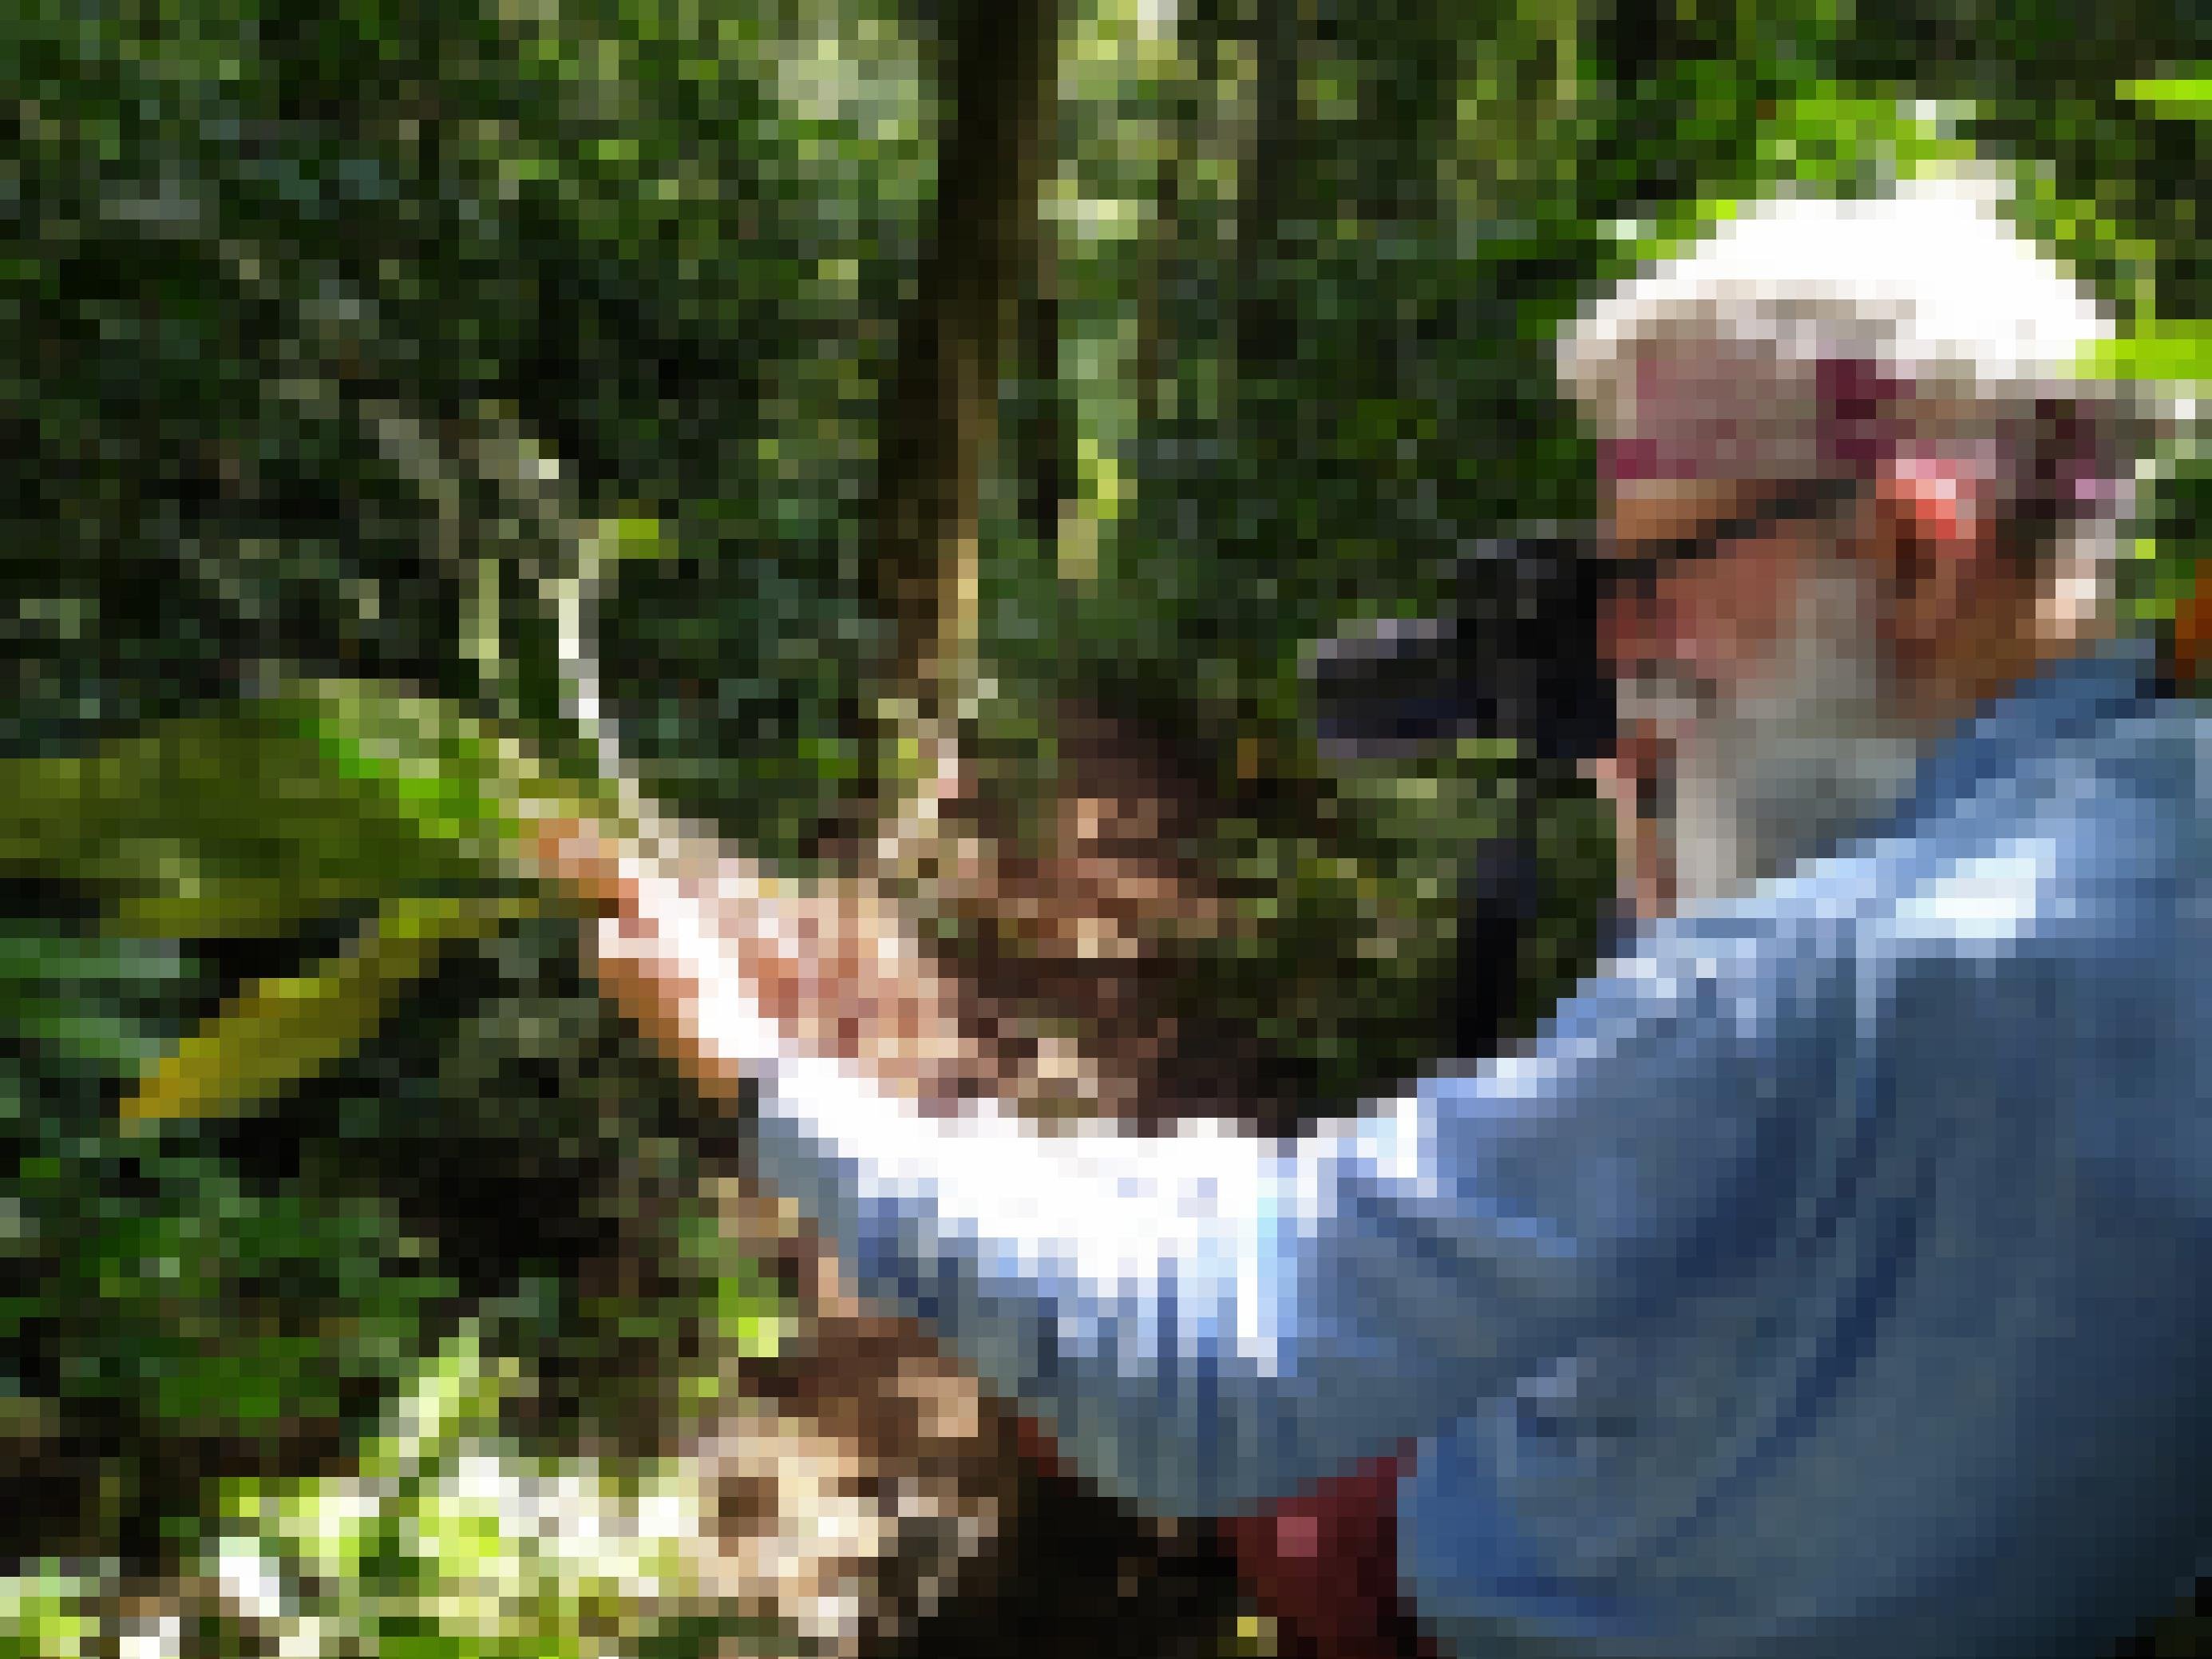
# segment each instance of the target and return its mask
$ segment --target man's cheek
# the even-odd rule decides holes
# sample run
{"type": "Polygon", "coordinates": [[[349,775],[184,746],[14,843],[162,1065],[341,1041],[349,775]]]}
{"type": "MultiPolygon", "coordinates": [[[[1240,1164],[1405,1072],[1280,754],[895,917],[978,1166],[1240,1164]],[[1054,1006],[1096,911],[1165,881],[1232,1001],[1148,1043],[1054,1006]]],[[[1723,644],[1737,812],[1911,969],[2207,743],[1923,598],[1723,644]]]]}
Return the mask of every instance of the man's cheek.
{"type": "Polygon", "coordinates": [[[1794,630],[1811,555],[1798,543],[1778,538],[1733,546],[1724,556],[1683,571],[1671,621],[1671,649],[1698,676],[1723,692],[1739,692],[1759,684],[1775,672],[1779,654],[1794,630]]]}

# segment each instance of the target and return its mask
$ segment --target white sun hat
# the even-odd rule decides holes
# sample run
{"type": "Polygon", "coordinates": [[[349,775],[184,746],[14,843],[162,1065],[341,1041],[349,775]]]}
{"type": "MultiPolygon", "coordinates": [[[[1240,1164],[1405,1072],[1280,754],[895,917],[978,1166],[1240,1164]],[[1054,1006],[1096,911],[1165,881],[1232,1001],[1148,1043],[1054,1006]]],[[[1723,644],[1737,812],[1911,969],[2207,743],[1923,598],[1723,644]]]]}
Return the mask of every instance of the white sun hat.
{"type": "Polygon", "coordinates": [[[2009,186],[1995,170],[1962,169],[1903,181],[1885,195],[1857,199],[1784,196],[1751,206],[1696,245],[1620,287],[1564,330],[1558,356],[1562,386],[1594,422],[1613,480],[1810,477],[1859,468],[1908,441],[1950,448],[2032,438],[2031,426],[2060,408],[2093,435],[2106,471],[2146,406],[2136,387],[2082,377],[2084,352],[2115,335],[2114,319],[2087,287],[2014,228],[2002,210],[2009,186]]]}

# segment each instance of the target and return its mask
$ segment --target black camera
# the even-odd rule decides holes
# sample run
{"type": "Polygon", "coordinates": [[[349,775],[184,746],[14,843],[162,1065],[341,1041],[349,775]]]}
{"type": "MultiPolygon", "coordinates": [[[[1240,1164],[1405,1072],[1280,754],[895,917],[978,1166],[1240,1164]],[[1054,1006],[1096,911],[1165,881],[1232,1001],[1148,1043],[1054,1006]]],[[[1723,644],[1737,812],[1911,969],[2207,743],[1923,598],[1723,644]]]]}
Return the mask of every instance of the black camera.
{"type": "Polygon", "coordinates": [[[1468,737],[1511,739],[1534,763],[1558,769],[1610,751],[1615,738],[1614,690],[1599,658],[1597,630],[1601,567],[1590,556],[1591,532],[1549,530],[1484,540],[1461,558],[1453,575],[1453,601],[1440,617],[1365,623],[1310,647],[1303,667],[1323,754],[1334,760],[1410,758],[1468,737]]]}
{"type": "Polygon", "coordinates": [[[1470,1059],[1495,1053],[1527,1013],[1522,985],[1524,947],[1548,906],[1538,796],[1578,789],[1577,763],[1612,752],[1616,736],[1615,689],[1598,655],[1598,614],[1601,573],[1589,532],[1546,531],[1483,540],[1458,562],[1449,609],[1437,617],[1363,623],[1309,648],[1303,668],[1323,756],[1337,762],[1418,758],[1466,737],[1511,739],[1536,788],[1522,791],[1511,826],[1478,848],[1457,896],[1455,986],[1449,1016],[1458,1054],[1470,1059]]]}

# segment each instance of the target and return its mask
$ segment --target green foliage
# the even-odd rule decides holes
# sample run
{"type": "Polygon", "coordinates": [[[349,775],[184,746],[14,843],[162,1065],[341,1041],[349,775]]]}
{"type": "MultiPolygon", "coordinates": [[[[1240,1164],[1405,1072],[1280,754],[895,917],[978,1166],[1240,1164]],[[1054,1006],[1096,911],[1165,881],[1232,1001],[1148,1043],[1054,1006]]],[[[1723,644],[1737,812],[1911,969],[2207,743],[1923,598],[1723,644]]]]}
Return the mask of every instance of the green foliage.
{"type": "Polygon", "coordinates": [[[35,1304],[43,1316],[58,1322],[64,1382],[75,1400],[115,1400],[150,1416],[149,1431],[250,1437],[344,1419],[362,1389],[406,1375],[410,1345],[429,1304],[453,1288],[418,1265],[422,1252],[387,1213],[364,1200],[331,1203],[295,1191],[257,1191],[222,1161],[179,1148],[142,1158],[112,1153],[100,1173],[129,1176],[105,1193],[92,1190],[81,1162],[52,1156],[27,1159],[17,1196],[26,1225],[52,1273],[35,1304]]]}
{"type": "Polygon", "coordinates": [[[72,1066],[131,1071],[158,1054],[158,1042],[143,1018],[149,1006],[191,971],[180,951],[166,941],[98,939],[52,927],[24,927],[0,934],[0,1015],[9,1030],[72,1066]]]}
{"type": "Polygon", "coordinates": [[[126,1137],[102,1122],[107,1097],[76,1054],[56,1045],[2,1078],[9,1105],[0,1132],[15,1167],[4,1250],[13,1291],[0,1310],[11,1453],[30,1508],[8,1522],[10,1553],[27,1545],[126,1557],[140,1572],[198,1537],[198,1480],[213,1467],[252,1467],[325,1456],[371,1420],[382,1395],[410,1376],[431,1333],[449,1318],[455,1286],[422,1239],[377,1194],[266,1182],[191,1136],[126,1137]],[[99,1479],[92,1491],[73,1493],[58,1480],[88,1454],[99,1479]]]}
{"type": "Polygon", "coordinates": [[[710,1529],[702,1522],[712,1498],[687,1465],[649,1462],[617,1470],[592,1458],[530,1456],[500,1437],[500,1410],[523,1374],[513,1358],[485,1353],[472,1330],[465,1327],[395,1407],[386,1431],[365,1449],[357,1474],[302,1483],[235,1482],[222,1501],[230,1527],[217,1550],[289,1580],[301,1612],[333,1632],[380,1631],[379,1653],[600,1654],[642,1640],[671,1655],[713,1654],[720,1638],[743,1635],[774,1651],[777,1632],[760,1614],[715,1605],[710,1529]]]}
{"type": "MultiPolygon", "coordinates": [[[[116,1087],[191,1019],[194,951],[15,924],[0,964],[44,964],[129,1041],[109,1050],[32,1024],[21,1059],[0,1075],[5,1153],[20,1173],[0,1216],[12,1297],[0,1310],[12,1450],[52,1507],[26,1514],[23,1539],[47,1564],[4,1588],[29,1602],[0,1618],[0,1640],[52,1641],[71,1615],[112,1644],[122,1589],[149,1571],[181,1570],[222,1538],[207,1480],[234,1470],[303,1494],[376,1462],[380,1425],[421,1424],[426,1388],[480,1431],[528,1435],[497,1454],[525,1471],[587,1440],[620,1450],[609,1480],[698,1414],[728,1408],[720,1384],[734,1358],[772,1353],[783,1328],[782,1296],[758,1266],[721,1244],[690,1153],[653,1121],[673,1091],[666,1077],[611,1048],[611,1019],[562,965],[574,957],[560,923],[528,920],[442,974],[443,993],[402,1003],[409,1016],[331,1066],[307,1099],[242,1134],[190,1122],[127,1133],[111,1114],[116,1087]],[[430,1361],[465,1309],[498,1341],[495,1395],[471,1394],[430,1361]],[[82,1515],[54,1498],[52,1462],[96,1447],[104,1474],[82,1515]],[[579,1266],[593,1261],[601,1289],[585,1291],[579,1266]],[[429,1082],[455,1104],[434,1117],[429,1082]],[[71,1565],[70,1548],[112,1567],[71,1565]]],[[[579,1589],[572,1585],[522,1619],[504,1651],[568,1653],[579,1589]]],[[[220,1620],[198,1653],[240,1652],[236,1626],[220,1620]]],[[[738,1627],[676,1620],[656,1640],[738,1627]]],[[[362,1629],[337,1620],[324,1628],[333,1644],[362,1629]]],[[[416,1574],[411,1593],[433,1598],[439,1581],[416,1574]]]]}
{"type": "MultiPolygon", "coordinates": [[[[195,1553],[203,1582],[220,1589],[184,1628],[185,1659],[217,1659],[281,1641],[286,1653],[400,1659],[593,1659],[618,1653],[705,1659],[741,1638],[751,1653],[793,1650],[774,1620],[726,1595],[717,1582],[705,1519],[713,1498],[686,1465],[649,1462],[617,1469],[590,1457],[550,1458],[523,1453],[501,1436],[501,1413],[525,1376],[514,1356],[486,1352],[472,1324],[462,1326],[393,1401],[351,1474],[310,1479],[235,1478],[222,1483],[210,1532],[195,1553]]],[[[55,1659],[110,1650],[126,1626],[115,1572],[47,1558],[0,1582],[0,1654],[55,1659]]]]}
{"type": "Polygon", "coordinates": [[[98,1573],[76,1570],[58,1560],[33,1563],[30,1571],[0,1579],[0,1656],[7,1659],[92,1659],[103,1634],[100,1601],[107,1588],[98,1573]]]}

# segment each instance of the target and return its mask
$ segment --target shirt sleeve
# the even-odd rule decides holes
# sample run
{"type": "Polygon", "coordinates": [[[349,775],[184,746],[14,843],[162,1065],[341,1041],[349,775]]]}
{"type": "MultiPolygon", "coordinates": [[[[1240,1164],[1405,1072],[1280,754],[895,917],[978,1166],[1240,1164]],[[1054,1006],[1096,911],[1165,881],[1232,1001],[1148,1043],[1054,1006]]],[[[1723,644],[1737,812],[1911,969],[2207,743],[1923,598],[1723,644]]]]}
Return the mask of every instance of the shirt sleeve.
{"type": "MultiPolygon", "coordinates": [[[[1441,1425],[1591,1330],[1654,1314],[1756,1232],[1817,1062],[1818,962],[1775,946],[1775,929],[1747,926],[1729,939],[1659,936],[1585,986],[1523,1055],[1432,1079],[1346,1126],[1285,1146],[1201,1123],[1168,1137],[1043,1133],[998,1110],[930,1117],[876,1089],[857,1068],[789,1051],[731,975],[697,971],[702,1039],[759,1080],[756,1141],[762,1176],[817,1220],[860,1291],[927,1322],[987,1382],[1049,1424],[1062,1453],[1115,1496],[1159,1513],[1220,1514],[1270,1499],[1441,1425]]],[[[711,944],[687,933],[676,888],[647,881],[641,903],[671,948],[709,965],[711,944]]]]}

